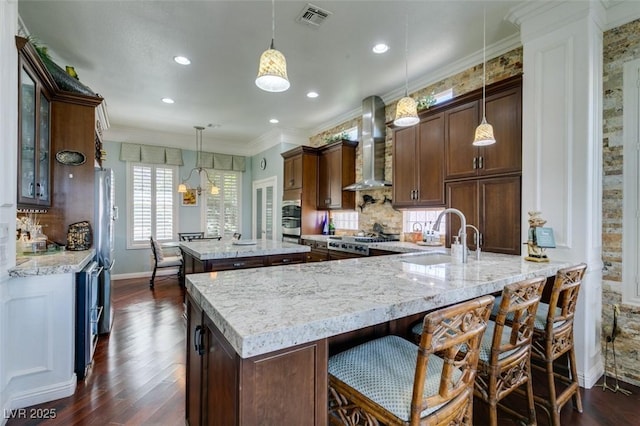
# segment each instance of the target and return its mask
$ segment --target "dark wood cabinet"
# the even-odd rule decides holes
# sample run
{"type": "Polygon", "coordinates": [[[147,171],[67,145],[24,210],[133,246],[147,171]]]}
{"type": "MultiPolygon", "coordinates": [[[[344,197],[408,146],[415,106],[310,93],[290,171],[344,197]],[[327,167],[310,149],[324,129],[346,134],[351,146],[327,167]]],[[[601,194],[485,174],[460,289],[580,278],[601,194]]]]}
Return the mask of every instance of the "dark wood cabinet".
{"type": "Polygon", "coordinates": [[[309,425],[326,425],[327,399],[327,370],[326,362],[328,355],[326,339],[250,358],[241,358],[219,330],[188,294],[186,298],[187,308],[187,349],[186,420],[188,425],[245,425],[268,424],[299,424],[299,419],[309,419],[309,425]]]}
{"type": "MultiPolygon", "coordinates": [[[[467,223],[476,226],[480,232],[481,250],[490,252],[519,255],[521,251],[521,184],[520,176],[501,177],[451,182],[446,184],[448,207],[453,207],[461,210],[467,219],[467,223]]],[[[446,240],[449,247],[453,236],[457,234],[461,226],[459,219],[456,215],[450,214],[448,219],[446,240]]],[[[476,246],[475,239],[475,232],[468,227],[467,232],[467,243],[469,248],[474,250],[476,246]]]]}
{"type": "Polygon", "coordinates": [[[414,207],[445,206],[444,177],[444,114],[441,112],[424,117],[417,126],[396,130],[394,134],[393,157],[393,207],[414,207]]]}
{"type": "Polygon", "coordinates": [[[320,149],[319,154],[318,179],[318,188],[317,209],[355,209],[355,191],[343,191],[344,187],[355,182],[355,161],[356,149],[358,142],[342,140],[328,145],[320,149]]]}
{"type": "Polygon", "coordinates": [[[307,252],[306,261],[309,262],[318,262],[325,261],[329,260],[329,253],[326,241],[306,240],[302,240],[301,244],[309,246],[311,250],[308,254],[307,252]]]}
{"type": "Polygon", "coordinates": [[[18,85],[19,89],[18,94],[18,158],[17,162],[18,176],[17,200],[18,208],[45,208],[51,205],[51,100],[51,92],[47,85],[47,75],[31,45],[27,43],[23,45],[18,44],[19,62],[18,85]]]}
{"type": "Polygon", "coordinates": [[[302,153],[284,159],[284,190],[297,189],[302,188],[303,182],[303,162],[302,153]]]}
{"type": "Polygon", "coordinates": [[[390,255],[394,255],[399,254],[401,253],[393,251],[387,250],[374,248],[370,248],[369,251],[369,256],[375,256],[390,255]]]}
{"type": "Polygon", "coordinates": [[[476,128],[482,120],[482,99],[471,101],[445,111],[446,133],[445,137],[446,179],[450,180],[473,177],[480,177],[520,172],[521,168],[522,123],[521,112],[521,86],[507,88],[486,97],[486,113],[487,121],[493,126],[496,143],[492,145],[477,147],[472,145],[476,128]]]}

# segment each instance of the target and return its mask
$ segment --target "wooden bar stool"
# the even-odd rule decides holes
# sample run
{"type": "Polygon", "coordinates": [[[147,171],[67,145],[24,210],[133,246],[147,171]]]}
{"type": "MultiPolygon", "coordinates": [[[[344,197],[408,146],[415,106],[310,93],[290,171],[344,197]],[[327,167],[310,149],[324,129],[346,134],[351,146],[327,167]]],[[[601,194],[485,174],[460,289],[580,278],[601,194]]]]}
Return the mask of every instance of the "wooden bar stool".
{"type": "Polygon", "coordinates": [[[532,338],[537,309],[547,277],[538,277],[505,286],[497,309],[497,315],[494,321],[490,321],[481,343],[477,376],[475,382],[475,396],[489,405],[489,419],[492,426],[498,426],[498,407],[530,425],[536,425],[536,418],[532,386],[530,360],[532,338]],[[524,387],[529,411],[524,415],[498,402],[517,389],[524,387]]]}
{"type": "Polygon", "coordinates": [[[329,419],[332,424],[343,425],[365,424],[408,425],[426,424],[431,425],[472,424],[473,389],[476,372],[480,342],[487,324],[494,298],[490,295],[476,299],[426,314],[423,324],[424,331],[419,346],[393,335],[373,340],[332,356],[328,361],[329,383],[329,419]],[[467,350],[460,360],[458,356],[462,348],[467,350]]]}
{"type": "Polygon", "coordinates": [[[557,272],[550,294],[549,304],[540,302],[534,329],[531,356],[533,368],[545,372],[549,391],[545,394],[539,393],[534,385],[535,397],[535,402],[544,408],[554,426],[560,425],[560,410],[569,399],[573,399],[574,408],[581,414],[583,410],[577,374],[573,334],[573,321],[578,300],[579,288],[588,265],[583,263],[578,265],[562,269],[557,272]],[[554,368],[554,362],[561,357],[566,360],[565,365],[554,368]],[[564,390],[557,392],[556,383],[564,385],[564,390]]]}

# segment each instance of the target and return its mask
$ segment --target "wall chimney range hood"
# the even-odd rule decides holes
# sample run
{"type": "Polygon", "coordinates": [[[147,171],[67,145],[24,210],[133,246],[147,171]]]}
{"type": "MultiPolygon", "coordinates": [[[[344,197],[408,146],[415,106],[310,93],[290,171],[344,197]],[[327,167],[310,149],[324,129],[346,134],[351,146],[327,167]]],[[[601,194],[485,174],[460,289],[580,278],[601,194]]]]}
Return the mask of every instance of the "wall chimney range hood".
{"type": "Polygon", "coordinates": [[[385,105],[383,100],[377,96],[371,96],[364,99],[362,103],[362,128],[360,144],[362,148],[362,181],[346,186],[342,189],[351,191],[375,189],[392,186],[390,182],[384,180],[386,127],[385,122],[385,105]]]}

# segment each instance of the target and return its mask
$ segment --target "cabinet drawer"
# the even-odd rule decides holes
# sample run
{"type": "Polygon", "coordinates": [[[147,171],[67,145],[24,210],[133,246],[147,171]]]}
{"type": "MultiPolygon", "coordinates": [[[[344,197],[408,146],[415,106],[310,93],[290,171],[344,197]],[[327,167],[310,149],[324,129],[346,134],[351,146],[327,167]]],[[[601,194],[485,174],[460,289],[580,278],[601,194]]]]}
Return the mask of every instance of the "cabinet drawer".
{"type": "Polygon", "coordinates": [[[218,271],[238,269],[252,268],[257,267],[261,267],[265,266],[265,261],[264,257],[260,256],[261,257],[243,257],[230,259],[210,260],[206,261],[206,271],[218,271]]]}
{"type": "Polygon", "coordinates": [[[306,257],[304,253],[293,253],[291,254],[277,255],[267,256],[266,259],[265,266],[271,266],[291,264],[299,263],[303,263],[306,257]]]}

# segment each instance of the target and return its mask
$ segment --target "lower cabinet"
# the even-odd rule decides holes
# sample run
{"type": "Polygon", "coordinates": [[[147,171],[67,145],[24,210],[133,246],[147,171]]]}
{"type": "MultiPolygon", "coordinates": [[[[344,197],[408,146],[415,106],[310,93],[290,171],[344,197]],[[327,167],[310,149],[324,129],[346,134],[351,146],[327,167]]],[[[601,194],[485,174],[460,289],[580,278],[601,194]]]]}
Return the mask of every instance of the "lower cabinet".
{"type": "MultiPolygon", "coordinates": [[[[448,206],[461,210],[467,219],[467,223],[476,226],[480,232],[480,243],[482,251],[517,255],[521,254],[521,176],[509,176],[503,177],[472,180],[446,183],[448,206]]],[[[448,219],[447,234],[447,247],[451,244],[452,236],[457,234],[460,227],[460,220],[456,215],[450,214],[448,219]]],[[[474,250],[476,246],[475,233],[472,229],[467,228],[467,243],[469,248],[474,250]]]]}
{"type": "Polygon", "coordinates": [[[312,250],[308,253],[306,253],[306,262],[318,262],[325,261],[329,260],[329,252],[327,246],[327,241],[303,240],[302,239],[301,244],[309,246],[312,250]]]}
{"type": "Polygon", "coordinates": [[[188,294],[187,297],[187,349],[186,423],[190,425],[214,425],[218,426],[235,425],[279,424],[286,425],[300,424],[300,419],[308,419],[310,425],[327,425],[327,376],[326,365],[328,353],[326,339],[246,359],[241,358],[213,323],[188,294]]]}

